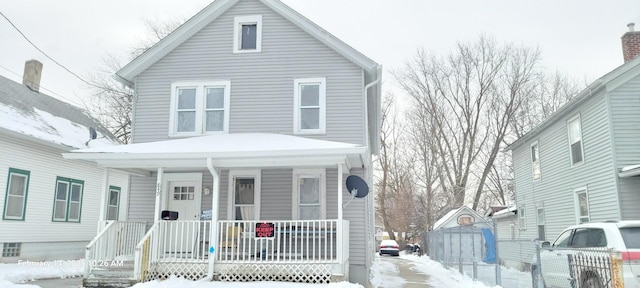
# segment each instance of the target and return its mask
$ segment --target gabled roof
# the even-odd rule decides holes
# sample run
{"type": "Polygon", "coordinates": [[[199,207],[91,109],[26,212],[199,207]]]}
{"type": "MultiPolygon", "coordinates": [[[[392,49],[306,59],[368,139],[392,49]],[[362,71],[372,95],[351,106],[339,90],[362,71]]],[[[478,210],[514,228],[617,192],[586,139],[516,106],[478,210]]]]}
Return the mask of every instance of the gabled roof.
{"type": "Polygon", "coordinates": [[[574,108],[583,103],[602,90],[611,91],[626,83],[628,81],[634,77],[640,75],[640,57],[636,57],[636,58],[618,67],[595,81],[590,85],[579,93],[576,97],[563,106],[532,130],[509,145],[503,150],[507,151],[511,150],[525,143],[536,136],[548,127],[568,114],[573,111],[574,108]]]}
{"type": "Polygon", "coordinates": [[[468,207],[464,205],[456,209],[454,209],[450,211],[434,223],[432,230],[435,230],[443,226],[448,222],[458,216],[464,213],[469,214],[470,214],[475,217],[475,223],[481,222],[486,222],[486,220],[477,212],[468,207]]]}
{"type": "Polygon", "coordinates": [[[42,93],[32,91],[26,86],[1,76],[0,77],[0,120],[0,134],[6,134],[26,140],[67,150],[117,144],[116,138],[96,120],[88,115],[84,110],[42,93]],[[96,129],[98,138],[90,141],[90,128],[96,129]]]}
{"type": "MultiPolygon", "coordinates": [[[[124,84],[128,86],[133,86],[135,77],[168,54],[174,49],[219,17],[230,8],[241,0],[216,0],[187,21],[144,53],[136,58],[116,73],[116,79],[124,84]]],[[[348,45],[286,5],[278,0],[258,0],[262,3],[306,32],[344,57],[360,67],[373,79],[378,78],[378,64],[348,45]]]]}

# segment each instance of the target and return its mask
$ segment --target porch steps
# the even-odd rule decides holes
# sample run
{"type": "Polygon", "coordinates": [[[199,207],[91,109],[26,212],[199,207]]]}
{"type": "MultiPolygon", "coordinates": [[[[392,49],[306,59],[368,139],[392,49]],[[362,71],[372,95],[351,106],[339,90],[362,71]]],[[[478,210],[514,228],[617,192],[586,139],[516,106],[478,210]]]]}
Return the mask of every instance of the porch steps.
{"type": "Polygon", "coordinates": [[[116,288],[129,287],[135,285],[138,281],[133,279],[134,261],[123,261],[125,262],[102,263],[97,263],[93,266],[102,266],[92,268],[92,275],[88,278],[83,279],[83,287],[108,288],[116,288]]]}

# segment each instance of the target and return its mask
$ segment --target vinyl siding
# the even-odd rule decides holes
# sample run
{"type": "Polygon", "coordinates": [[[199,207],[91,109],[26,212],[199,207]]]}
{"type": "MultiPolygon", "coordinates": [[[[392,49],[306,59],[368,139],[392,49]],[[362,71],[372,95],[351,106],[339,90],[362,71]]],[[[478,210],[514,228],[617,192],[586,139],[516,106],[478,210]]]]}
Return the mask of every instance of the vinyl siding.
{"type": "Polygon", "coordinates": [[[587,187],[591,222],[613,219],[619,219],[615,177],[612,160],[613,156],[609,128],[607,104],[604,93],[601,92],[579,106],[571,113],[548,127],[535,138],[517,147],[513,151],[515,174],[516,201],[518,206],[526,205],[526,231],[521,231],[520,238],[537,239],[536,217],[535,210],[537,205],[544,205],[547,234],[547,238],[552,240],[565,228],[576,223],[576,208],[574,190],[583,187],[587,187]],[[581,117],[584,163],[571,167],[567,131],[567,120],[579,113],[581,117]],[[529,146],[537,139],[540,151],[541,179],[533,182],[529,146]]]}
{"type": "MultiPolygon", "coordinates": [[[[4,152],[0,160],[0,213],[4,213],[5,195],[7,187],[7,180],[9,168],[14,168],[30,171],[25,217],[24,221],[4,220],[0,216],[0,242],[33,242],[42,243],[45,238],[47,242],[88,242],[95,237],[99,216],[104,170],[89,162],[66,160],[61,155],[64,151],[29,142],[22,139],[15,139],[11,137],[3,136],[0,142],[0,150],[4,152]],[[80,223],[72,222],[52,222],[56,177],[65,177],[84,181],[80,223]]],[[[120,217],[126,216],[126,204],[122,204],[128,193],[128,176],[123,173],[111,170],[109,185],[120,186],[122,195],[120,217]]]]}
{"type": "MultiPolygon", "coordinates": [[[[611,114],[613,133],[615,145],[616,165],[615,170],[618,171],[626,166],[640,164],[640,149],[638,145],[640,142],[640,109],[640,76],[636,76],[625,84],[610,92],[611,114]]],[[[640,177],[618,178],[622,219],[640,219],[640,201],[640,177]]]]}
{"type": "MultiPolygon", "coordinates": [[[[268,220],[291,220],[292,210],[292,169],[263,169],[261,173],[261,219],[268,220]]],[[[350,263],[354,265],[365,265],[365,249],[367,241],[365,230],[367,221],[363,212],[367,203],[364,199],[355,198],[343,211],[345,220],[350,220],[350,263]]],[[[131,177],[132,192],[129,211],[130,220],[152,222],[155,203],[155,188],[156,178],[155,174],[151,177],[131,177]]],[[[326,169],[326,197],[327,219],[336,219],[338,215],[337,182],[337,169],[326,169]]],[[[219,219],[227,219],[228,196],[228,170],[221,171],[219,211],[219,219]]],[[[212,194],[203,195],[201,206],[203,210],[211,209],[212,194]]],[[[208,171],[203,171],[203,186],[212,187],[212,177],[208,171]]],[[[343,203],[345,204],[352,198],[343,185],[343,203]]],[[[364,177],[364,169],[352,169],[350,175],[356,175],[364,177]]],[[[346,174],[343,178],[343,184],[346,174]]]]}
{"type": "Polygon", "coordinates": [[[295,78],[326,77],[326,134],[306,136],[313,138],[359,144],[363,144],[365,131],[363,93],[363,73],[362,69],[312,37],[290,22],[257,1],[242,1],[193,36],[138,76],[136,83],[137,102],[134,118],[133,142],[146,142],[168,139],[171,86],[171,82],[206,80],[231,80],[230,133],[257,132],[293,134],[293,82],[295,78]],[[262,53],[232,54],[234,16],[259,14],[263,16],[262,53]]]}

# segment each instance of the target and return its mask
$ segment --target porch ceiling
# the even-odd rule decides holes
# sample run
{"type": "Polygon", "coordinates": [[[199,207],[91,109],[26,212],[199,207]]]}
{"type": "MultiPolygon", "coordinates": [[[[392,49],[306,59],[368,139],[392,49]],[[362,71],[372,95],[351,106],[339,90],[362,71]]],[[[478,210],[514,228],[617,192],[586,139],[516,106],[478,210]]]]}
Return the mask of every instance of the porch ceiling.
{"type": "Polygon", "coordinates": [[[322,166],[331,167],[342,163],[349,168],[362,166],[364,162],[367,151],[366,147],[354,144],[313,139],[288,135],[263,133],[237,133],[235,134],[219,134],[144,143],[99,147],[75,150],[68,153],[63,153],[63,158],[70,159],[85,160],[95,162],[100,166],[114,168],[132,168],[154,170],[159,167],[174,168],[182,168],[207,167],[206,160],[210,157],[217,168],[258,167],[317,167],[322,166]]]}

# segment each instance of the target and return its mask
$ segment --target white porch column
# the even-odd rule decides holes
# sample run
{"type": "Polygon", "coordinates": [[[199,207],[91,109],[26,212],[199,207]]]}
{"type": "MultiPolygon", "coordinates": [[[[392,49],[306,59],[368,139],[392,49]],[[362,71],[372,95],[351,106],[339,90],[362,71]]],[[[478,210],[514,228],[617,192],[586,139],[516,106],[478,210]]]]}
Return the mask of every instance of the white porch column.
{"type": "Polygon", "coordinates": [[[155,204],[154,223],[157,223],[160,219],[160,213],[161,199],[163,175],[164,173],[163,167],[159,167],[157,171],[157,176],[155,204]]]}
{"type": "Polygon", "coordinates": [[[338,215],[336,240],[338,245],[337,246],[337,259],[341,266],[344,262],[343,255],[343,245],[349,245],[344,243],[343,242],[343,211],[343,188],[342,190],[343,184],[343,165],[341,162],[338,166],[338,187],[337,191],[338,195],[338,215]]]}
{"type": "Polygon", "coordinates": [[[98,225],[97,230],[98,228],[98,234],[104,228],[105,224],[104,224],[106,217],[106,208],[108,199],[109,191],[109,175],[110,169],[108,168],[104,168],[103,176],[102,189],[100,205],[100,210],[98,225]]]}
{"type": "Polygon", "coordinates": [[[214,248],[214,252],[209,254],[208,273],[207,278],[212,279],[214,273],[215,255],[216,255],[215,251],[216,240],[218,236],[217,226],[219,205],[219,180],[220,178],[217,170],[213,165],[213,158],[207,158],[207,167],[213,177],[212,194],[212,209],[211,224],[209,240],[209,247],[214,248]]]}

